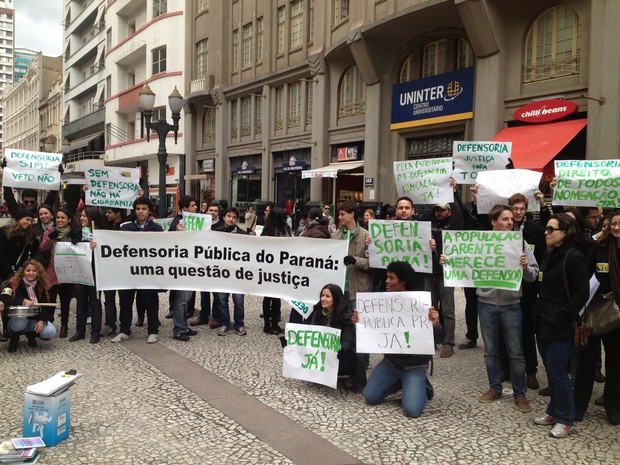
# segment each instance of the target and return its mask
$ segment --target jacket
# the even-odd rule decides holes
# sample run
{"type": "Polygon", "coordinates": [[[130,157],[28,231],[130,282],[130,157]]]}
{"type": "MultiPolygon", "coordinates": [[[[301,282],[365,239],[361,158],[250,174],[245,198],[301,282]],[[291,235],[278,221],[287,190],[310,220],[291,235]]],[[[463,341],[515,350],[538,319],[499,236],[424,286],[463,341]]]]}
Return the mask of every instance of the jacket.
{"type": "MultiPolygon", "coordinates": [[[[18,283],[17,287],[13,289],[11,281],[5,281],[2,285],[2,289],[0,292],[0,300],[5,306],[5,311],[12,306],[19,306],[23,305],[24,300],[29,298],[27,290],[23,280],[18,283]]],[[[38,303],[50,303],[40,283],[34,288],[38,303]]],[[[41,315],[34,320],[48,322],[55,308],[45,307],[41,307],[41,315]]]]}
{"type": "MultiPolygon", "coordinates": [[[[358,226],[355,233],[351,232],[351,236],[348,246],[348,255],[355,257],[357,263],[347,266],[347,275],[349,299],[354,301],[358,292],[368,292],[372,291],[373,283],[372,271],[369,266],[369,261],[366,255],[366,238],[369,237],[369,232],[362,227],[358,226]]],[[[331,238],[339,240],[344,240],[344,234],[342,229],[338,229],[331,238]]]]}
{"type": "MultiPolygon", "coordinates": [[[[141,231],[139,223],[137,221],[131,221],[121,224],[120,231],[130,231],[137,232],[141,231]]],[[[144,226],[143,231],[146,232],[162,232],[163,228],[157,223],[148,219],[144,226]]]]}
{"type": "Polygon", "coordinates": [[[56,242],[71,242],[74,244],[81,241],[81,230],[76,230],[72,231],[63,239],[51,239],[49,236],[51,232],[56,229],[49,227],[45,231],[39,247],[39,252],[45,256],[49,255],[49,260],[47,268],[47,273],[50,285],[52,286],[60,283],[59,282],[55,269],[55,258],[54,253],[51,253],[56,242]]]}
{"type": "Polygon", "coordinates": [[[573,323],[581,324],[579,313],[589,298],[589,280],[590,276],[585,258],[581,252],[574,248],[572,243],[565,243],[547,251],[543,259],[539,276],[540,286],[539,297],[533,308],[533,319],[536,336],[541,340],[558,341],[572,340],[574,334],[573,323]],[[566,280],[569,289],[566,291],[564,272],[566,272],[566,280]],[[564,262],[565,255],[567,257],[565,267],[564,262]]]}
{"type": "MultiPolygon", "coordinates": [[[[523,293],[523,285],[517,290],[500,289],[490,288],[477,288],[476,292],[478,296],[478,301],[481,302],[499,306],[516,304],[520,302],[521,297],[523,293]]],[[[528,243],[524,241],[523,248],[525,254],[528,262],[527,268],[523,272],[523,281],[528,282],[535,282],[538,276],[539,271],[539,267],[535,257],[528,243]]]]}
{"type": "Polygon", "coordinates": [[[34,237],[31,244],[27,245],[25,234],[18,234],[9,240],[6,234],[7,226],[0,229],[0,276],[1,280],[5,280],[12,276],[16,270],[20,268],[23,263],[30,258],[34,257],[38,250],[39,246],[39,241],[34,237]]]}
{"type": "Polygon", "coordinates": [[[420,221],[431,221],[431,234],[436,243],[436,249],[433,253],[432,257],[433,261],[433,274],[438,275],[436,274],[443,275],[443,267],[439,262],[440,256],[443,252],[443,247],[442,230],[462,230],[464,226],[463,217],[459,207],[458,203],[450,203],[451,215],[447,218],[438,220],[433,209],[423,215],[420,221]]]}
{"type": "MultiPolygon", "coordinates": [[[[606,294],[612,291],[611,280],[609,270],[609,241],[602,244],[597,242],[592,248],[587,258],[588,269],[589,275],[595,274],[597,279],[600,283],[596,293],[599,294],[606,294]]],[[[613,243],[615,244],[615,239],[612,239],[613,243]]]]}

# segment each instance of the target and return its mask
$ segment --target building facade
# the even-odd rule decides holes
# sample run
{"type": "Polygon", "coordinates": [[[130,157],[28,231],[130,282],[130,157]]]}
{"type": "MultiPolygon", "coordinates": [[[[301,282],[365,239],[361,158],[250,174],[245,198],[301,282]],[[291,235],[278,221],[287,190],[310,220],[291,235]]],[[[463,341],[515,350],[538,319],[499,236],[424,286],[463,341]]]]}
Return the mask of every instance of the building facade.
{"type": "Polygon", "coordinates": [[[43,131],[48,131],[47,123],[42,127],[39,109],[42,101],[46,99],[55,82],[60,78],[62,66],[62,57],[52,57],[44,56],[39,52],[25,75],[18,83],[10,84],[5,88],[3,96],[5,123],[5,134],[4,147],[34,151],[44,151],[44,145],[48,135],[43,131]]]}
{"type": "Polygon", "coordinates": [[[23,78],[34,59],[35,59],[37,52],[35,51],[23,48],[15,48],[14,53],[14,69],[13,82],[17,83],[21,78],[23,78]]]}
{"type": "MultiPolygon", "coordinates": [[[[158,197],[160,168],[157,157],[158,146],[157,135],[152,133],[150,143],[147,139],[143,125],[139,95],[146,83],[156,95],[153,122],[162,119],[171,122],[167,98],[176,86],[181,95],[185,94],[184,62],[185,52],[185,43],[183,39],[185,0],[135,0],[123,1],[109,0],[107,4],[106,21],[106,80],[107,92],[105,100],[106,141],[105,152],[106,164],[118,166],[142,167],[144,186],[153,198],[158,197]]],[[[178,135],[178,143],[174,144],[173,133],[169,134],[166,145],[168,153],[166,172],[167,205],[173,210],[181,190],[179,186],[185,172],[185,147],[184,143],[186,116],[182,113],[178,135]]]]}
{"type": "MultiPolygon", "coordinates": [[[[451,155],[454,140],[492,140],[503,129],[518,129],[510,135],[525,154],[514,166],[526,168],[545,166],[555,158],[617,158],[620,143],[617,76],[619,67],[617,24],[612,20],[620,11],[620,2],[601,2],[594,0],[537,1],[467,0],[456,1],[416,0],[330,1],[296,0],[192,0],[186,15],[186,69],[187,101],[185,150],[188,155],[186,187],[202,198],[220,198],[242,208],[257,197],[284,205],[289,198],[305,201],[356,199],[365,202],[395,203],[396,192],[392,167],[394,161],[451,155]],[[571,131],[564,129],[565,142],[554,151],[527,151],[514,111],[527,103],[555,97],[577,103],[577,111],[568,119],[582,121],[571,131]],[[404,110],[393,98],[403,85],[424,89],[444,87],[443,81],[452,85],[469,82],[469,89],[451,89],[450,99],[468,97],[471,111],[424,117],[433,109],[423,97],[404,110]],[[398,110],[409,112],[404,120],[397,115],[398,110]]],[[[543,130],[537,137],[542,148],[550,135],[543,130]]]]}
{"type": "Polygon", "coordinates": [[[3,141],[4,124],[3,119],[3,107],[4,107],[2,94],[5,87],[9,84],[13,82],[13,64],[14,42],[15,20],[15,11],[13,5],[13,0],[0,0],[0,148],[4,146],[3,141]]]}

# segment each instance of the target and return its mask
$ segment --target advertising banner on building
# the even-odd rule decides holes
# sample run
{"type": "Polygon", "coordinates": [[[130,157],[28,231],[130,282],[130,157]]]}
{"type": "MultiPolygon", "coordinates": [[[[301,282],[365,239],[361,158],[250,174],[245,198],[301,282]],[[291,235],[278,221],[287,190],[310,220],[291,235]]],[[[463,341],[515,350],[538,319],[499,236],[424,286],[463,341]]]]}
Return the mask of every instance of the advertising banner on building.
{"type": "Polygon", "coordinates": [[[474,67],[464,69],[394,85],[392,95],[391,130],[407,128],[419,126],[473,118],[474,67]]]}

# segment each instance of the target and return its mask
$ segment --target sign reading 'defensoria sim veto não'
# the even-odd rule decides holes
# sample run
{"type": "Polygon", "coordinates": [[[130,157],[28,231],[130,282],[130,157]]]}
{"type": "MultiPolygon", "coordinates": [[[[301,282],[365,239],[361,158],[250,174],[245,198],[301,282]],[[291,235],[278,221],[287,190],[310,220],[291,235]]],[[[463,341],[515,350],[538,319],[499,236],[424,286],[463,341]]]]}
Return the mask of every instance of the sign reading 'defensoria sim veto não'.
{"type": "Polygon", "coordinates": [[[473,118],[473,102],[474,68],[471,67],[439,75],[393,85],[392,97],[391,130],[400,129],[444,122],[461,120],[473,118]]]}

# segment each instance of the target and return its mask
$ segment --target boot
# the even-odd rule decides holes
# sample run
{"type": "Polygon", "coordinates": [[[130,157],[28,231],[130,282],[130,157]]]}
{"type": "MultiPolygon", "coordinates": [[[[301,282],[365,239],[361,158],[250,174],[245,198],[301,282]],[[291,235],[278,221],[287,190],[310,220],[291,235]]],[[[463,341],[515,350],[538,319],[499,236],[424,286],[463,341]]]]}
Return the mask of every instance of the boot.
{"type": "Polygon", "coordinates": [[[62,324],[61,327],[59,334],[59,338],[66,338],[68,335],[68,327],[66,324],[62,324]]]}
{"type": "Polygon", "coordinates": [[[19,333],[10,333],[9,339],[8,352],[10,353],[14,353],[16,352],[18,347],[19,333]]]}
{"type": "Polygon", "coordinates": [[[31,347],[37,347],[38,345],[37,341],[36,340],[36,334],[32,333],[27,333],[26,335],[28,342],[28,346],[31,347]]]}

